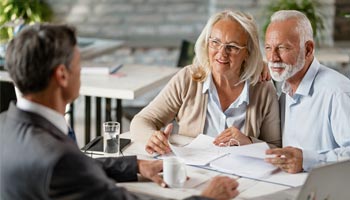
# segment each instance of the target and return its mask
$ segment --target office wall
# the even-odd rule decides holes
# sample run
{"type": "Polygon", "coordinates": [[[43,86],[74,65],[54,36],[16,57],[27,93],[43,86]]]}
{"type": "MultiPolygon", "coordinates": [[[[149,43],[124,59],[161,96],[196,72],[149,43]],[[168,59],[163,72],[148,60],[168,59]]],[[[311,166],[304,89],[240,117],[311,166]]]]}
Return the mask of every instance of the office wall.
{"type": "Polygon", "coordinates": [[[336,0],[335,7],[336,7],[336,11],[334,21],[335,26],[334,28],[335,32],[334,30],[334,40],[339,41],[346,41],[350,42],[350,1],[348,0],[336,0]]]}
{"type": "MultiPolygon", "coordinates": [[[[211,14],[224,9],[241,10],[252,14],[257,20],[260,31],[267,17],[264,9],[269,2],[265,0],[159,0],[55,0],[47,0],[54,10],[56,16],[55,21],[62,22],[67,22],[77,26],[79,35],[84,36],[107,38],[120,39],[127,41],[127,47],[120,49],[109,55],[100,57],[95,61],[113,61],[125,63],[138,63],[175,66],[179,53],[179,46],[182,39],[188,39],[194,41],[197,37],[211,14]]],[[[328,46],[333,46],[333,22],[335,10],[334,4],[335,0],[319,0],[318,2],[322,5],[319,11],[324,15],[326,30],[322,33],[323,37],[321,44],[328,46]]],[[[262,30],[259,35],[263,35],[262,30]]]]}
{"type": "MultiPolygon", "coordinates": [[[[55,11],[56,17],[56,21],[62,21],[71,23],[77,25],[81,35],[102,37],[107,38],[119,38],[138,41],[142,44],[148,43],[142,40],[163,44],[174,45],[178,39],[187,38],[196,38],[200,31],[203,27],[209,15],[219,10],[228,9],[241,10],[252,14],[257,20],[259,25],[262,26],[266,19],[264,9],[269,2],[265,0],[161,0],[59,0],[47,0],[55,11]]],[[[319,11],[323,14],[326,21],[327,30],[325,36],[327,44],[332,44],[334,10],[334,0],[319,0],[318,2],[322,5],[319,11]]]]}
{"type": "Polygon", "coordinates": [[[57,21],[66,21],[78,26],[80,34],[88,36],[95,36],[107,38],[119,38],[129,40],[137,40],[143,44],[147,43],[150,39],[155,42],[161,42],[165,40],[172,40],[164,43],[169,44],[175,43],[174,39],[181,39],[184,37],[196,37],[198,33],[202,28],[208,16],[208,0],[59,0],[48,0],[55,11],[57,21]]]}

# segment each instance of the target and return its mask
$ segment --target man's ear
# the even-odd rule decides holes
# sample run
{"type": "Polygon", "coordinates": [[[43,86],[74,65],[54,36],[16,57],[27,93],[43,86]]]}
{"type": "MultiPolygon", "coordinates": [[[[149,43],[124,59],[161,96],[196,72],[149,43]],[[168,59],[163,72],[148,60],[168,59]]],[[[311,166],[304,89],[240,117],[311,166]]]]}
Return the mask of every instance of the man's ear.
{"type": "Polygon", "coordinates": [[[57,83],[59,85],[63,87],[66,87],[68,84],[68,71],[66,67],[64,66],[66,65],[61,64],[57,66],[54,71],[53,76],[57,83]]]}
{"type": "Polygon", "coordinates": [[[305,44],[305,49],[306,49],[305,53],[305,57],[308,58],[312,57],[313,56],[314,48],[314,42],[312,41],[307,41],[305,44]]]}

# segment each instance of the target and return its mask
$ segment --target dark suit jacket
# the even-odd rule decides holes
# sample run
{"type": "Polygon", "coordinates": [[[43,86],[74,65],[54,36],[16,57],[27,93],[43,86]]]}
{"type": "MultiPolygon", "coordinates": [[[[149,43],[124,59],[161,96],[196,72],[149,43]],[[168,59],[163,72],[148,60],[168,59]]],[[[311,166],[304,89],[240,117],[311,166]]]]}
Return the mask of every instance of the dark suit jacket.
{"type": "Polygon", "coordinates": [[[92,159],[84,155],[73,141],[48,121],[39,115],[29,112],[22,111],[12,104],[7,112],[0,115],[1,137],[0,141],[1,147],[1,178],[0,183],[1,187],[0,192],[1,199],[133,199],[137,197],[129,193],[124,189],[116,186],[114,181],[133,181],[137,180],[137,164],[136,157],[111,158],[98,160],[92,159]]]}
{"type": "MultiPolygon", "coordinates": [[[[137,160],[135,156],[128,157],[100,159],[96,160],[84,155],[73,141],[42,116],[33,113],[20,110],[12,103],[8,111],[0,115],[0,154],[0,200],[40,199],[139,199],[140,196],[130,193],[123,188],[115,186],[116,181],[133,181],[137,180],[137,160]]],[[[201,197],[192,197],[192,199],[205,199],[201,197]]]]}

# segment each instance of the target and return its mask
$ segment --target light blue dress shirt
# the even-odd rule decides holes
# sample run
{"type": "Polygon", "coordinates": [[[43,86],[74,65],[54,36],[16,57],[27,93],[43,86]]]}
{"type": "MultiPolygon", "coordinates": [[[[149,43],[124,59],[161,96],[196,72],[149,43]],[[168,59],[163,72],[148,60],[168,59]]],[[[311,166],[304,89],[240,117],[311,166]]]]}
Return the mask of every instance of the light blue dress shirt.
{"type": "Polygon", "coordinates": [[[204,134],[209,136],[216,137],[223,131],[229,127],[234,126],[243,132],[245,123],[247,106],[249,103],[249,86],[248,81],[245,82],[244,87],[239,97],[223,112],[221,106],[216,87],[213,81],[211,73],[203,84],[203,93],[208,93],[208,101],[206,119],[204,129],[204,134]]]}
{"type": "Polygon", "coordinates": [[[293,96],[289,95],[290,88],[287,82],[283,83],[282,90],[285,94],[285,111],[283,129],[282,131],[283,135],[282,139],[284,147],[291,146],[302,149],[303,153],[303,169],[307,171],[316,166],[328,162],[333,162],[350,158],[350,80],[337,72],[322,65],[315,58],[312,63],[293,96]]]}
{"type": "Polygon", "coordinates": [[[68,135],[68,126],[65,119],[61,114],[56,111],[44,106],[31,101],[29,101],[24,98],[19,98],[16,105],[20,109],[25,111],[34,113],[39,115],[46,119],[55,126],[61,131],[67,135],[68,135]]]}

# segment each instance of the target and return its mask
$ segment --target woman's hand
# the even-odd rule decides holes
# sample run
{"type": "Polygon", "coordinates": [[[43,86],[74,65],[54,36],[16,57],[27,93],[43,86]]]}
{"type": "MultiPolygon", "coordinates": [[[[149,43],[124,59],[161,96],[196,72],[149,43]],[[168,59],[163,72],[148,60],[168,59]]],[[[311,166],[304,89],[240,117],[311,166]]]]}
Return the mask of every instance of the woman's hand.
{"type": "Polygon", "coordinates": [[[261,82],[270,81],[271,79],[271,75],[270,75],[267,63],[264,61],[263,64],[263,69],[260,76],[259,81],[261,82]]]}
{"type": "Polygon", "coordinates": [[[252,142],[250,138],[242,133],[240,130],[233,126],[231,127],[226,129],[221,133],[216,138],[213,143],[218,146],[229,146],[242,145],[251,144],[252,142]]]}
{"type": "Polygon", "coordinates": [[[168,124],[165,129],[163,133],[163,131],[155,131],[149,139],[146,145],[145,151],[146,150],[149,154],[157,153],[162,155],[171,152],[171,150],[168,143],[168,139],[171,133],[173,128],[173,124],[168,124]]]}

